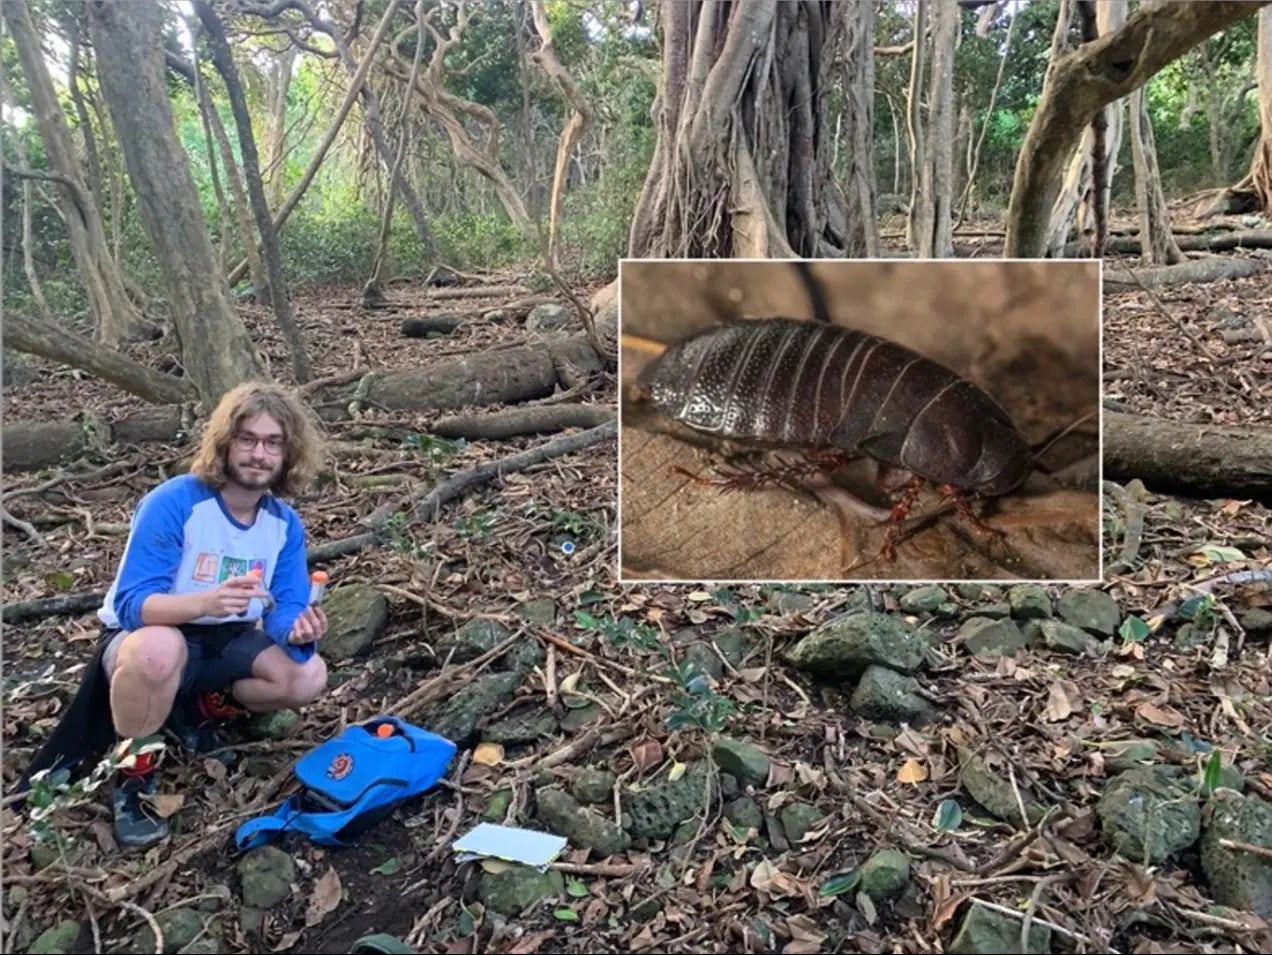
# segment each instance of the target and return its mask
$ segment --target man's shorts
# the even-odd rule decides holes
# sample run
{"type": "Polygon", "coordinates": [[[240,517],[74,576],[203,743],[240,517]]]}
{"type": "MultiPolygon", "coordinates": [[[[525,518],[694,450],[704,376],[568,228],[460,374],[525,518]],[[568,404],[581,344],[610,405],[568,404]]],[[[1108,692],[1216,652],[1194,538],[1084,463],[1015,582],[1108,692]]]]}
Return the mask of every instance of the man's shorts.
{"type": "MultiPolygon", "coordinates": [[[[255,621],[206,625],[187,624],[176,627],[185,635],[188,655],[181,677],[179,693],[186,694],[227,689],[234,682],[251,676],[254,659],[273,643],[255,621]]],[[[124,632],[116,628],[103,628],[103,639],[107,640],[102,663],[108,679],[112,676],[107,664],[115,659],[116,648],[111,648],[124,632]]]]}

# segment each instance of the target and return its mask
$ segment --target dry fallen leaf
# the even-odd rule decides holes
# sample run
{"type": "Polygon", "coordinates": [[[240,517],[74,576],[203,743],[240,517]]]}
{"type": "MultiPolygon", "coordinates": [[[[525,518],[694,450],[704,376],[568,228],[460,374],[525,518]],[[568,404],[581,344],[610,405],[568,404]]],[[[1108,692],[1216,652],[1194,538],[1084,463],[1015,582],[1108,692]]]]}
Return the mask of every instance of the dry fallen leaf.
{"type": "Polygon", "coordinates": [[[311,891],[306,912],[306,926],[311,927],[318,924],[339,906],[342,895],[342,887],[339,874],[332,865],[315,882],[311,891]]]}
{"type": "Polygon", "coordinates": [[[645,738],[633,744],[630,748],[630,753],[637,770],[643,773],[660,764],[663,759],[663,748],[657,739],[645,738]]]}
{"type": "Polygon", "coordinates": [[[771,860],[764,859],[759,862],[750,877],[750,883],[753,888],[774,896],[794,896],[800,894],[800,889],[798,881],[790,875],[781,871],[771,860]]]}
{"type": "Polygon", "coordinates": [[[916,784],[928,779],[928,768],[920,761],[912,757],[906,759],[897,774],[898,781],[902,783],[916,784]]]}
{"type": "Polygon", "coordinates": [[[1049,691],[1047,703],[1042,712],[1042,719],[1048,722],[1056,722],[1067,719],[1075,710],[1075,704],[1080,701],[1080,693],[1077,687],[1072,682],[1060,680],[1051,684],[1049,691]]]}
{"type": "Polygon", "coordinates": [[[507,949],[508,955],[534,955],[545,942],[551,940],[556,933],[552,930],[543,930],[529,934],[518,941],[513,946],[507,949]]]}
{"type": "Polygon", "coordinates": [[[1146,701],[1139,705],[1136,711],[1137,715],[1146,720],[1157,725],[1177,728],[1184,725],[1185,719],[1183,715],[1168,707],[1159,707],[1146,701]]]}
{"type": "Polygon", "coordinates": [[[491,766],[498,766],[504,758],[504,750],[502,744],[490,742],[482,742],[475,747],[472,757],[472,762],[480,765],[491,766]]]}
{"type": "Polygon", "coordinates": [[[185,798],[184,794],[178,793],[160,793],[146,798],[154,807],[156,813],[162,818],[169,818],[181,809],[184,804],[185,798]]]}

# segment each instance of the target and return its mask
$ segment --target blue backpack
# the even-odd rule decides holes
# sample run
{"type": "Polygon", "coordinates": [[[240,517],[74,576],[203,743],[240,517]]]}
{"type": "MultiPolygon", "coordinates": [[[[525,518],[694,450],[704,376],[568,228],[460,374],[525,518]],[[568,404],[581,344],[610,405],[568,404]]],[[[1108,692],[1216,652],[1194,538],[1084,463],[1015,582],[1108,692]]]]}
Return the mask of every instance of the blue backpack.
{"type": "Polygon", "coordinates": [[[282,832],[301,832],[320,845],[347,846],[349,840],[392,813],[403,801],[431,789],[445,772],[456,750],[454,742],[391,716],[383,716],[347,727],[341,734],[316,746],[296,761],[294,772],[301,787],[273,813],[246,821],[237,830],[235,840],[241,851],[258,847],[282,832]]]}

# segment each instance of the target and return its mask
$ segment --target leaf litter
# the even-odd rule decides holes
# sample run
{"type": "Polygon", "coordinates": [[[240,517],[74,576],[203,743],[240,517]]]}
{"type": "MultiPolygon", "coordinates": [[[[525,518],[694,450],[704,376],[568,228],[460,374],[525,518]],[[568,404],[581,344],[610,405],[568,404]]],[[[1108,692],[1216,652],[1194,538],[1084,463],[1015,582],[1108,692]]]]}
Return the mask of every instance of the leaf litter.
{"type": "MultiPolygon", "coordinates": [[[[1191,501],[1145,493],[1143,540],[1134,561],[1107,584],[1124,617],[1105,654],[1073,656],[1028,648],[1013,658],[975,658],[957,640],[958,620],[1003,600],[1004,588],[959,589],[949,596],[956,613],[924,622],[939,649],[920,681],[935,710],[928,724],[891,726],[856,716],[844,688],[789,668],[782,653],[866,592],[892,614],[909,588],[772,585],[624,587],[614,579],[614,449],[588,449],[467,495],[429,522],[406,520],[390,542],[333,560],[332,581],[366,580],[389,598],[390,625],[365,658],[342,662],[343,683],[305,712],[289,738],[242,746],[267,764],[261,776],[207,762],[173,767],[170,781],[183,800],[173,841],[139,859],[117,852],[102,799],[86,799],[56,819],[71,849],[43,867],[27,818],[5,809],[6,943],[67,917],[90,923],[108,945],[133,936],[152,917],[197,898],[217,911],[225,951],[345,951],[361,934],[390,932],[422,952],[652,951],[926,952],[944,949],[974,902],[1051,927],[1055,944],[1074,951],[1211,952],[1266,948],[1272,936],[1257,916],[1214,907],[1194,857],[1146,868],[1114,853],[1094,809],[1116,763],[1131,756],[1202,778],[1215,751],[1263,798],[1272,798],[1268,635],[1249,615],[1272,606],[1268,577],[1233,575],[1267,568],[1267,511],[1255,502],[1191,501]],[[458,626],[478,617],[502,622],[546,652],[510,701],[508,714],[592,715],[534,739],[479,740],[437,791],[339,851],[294,844],[295,889],[256,926],[246,925],[236,859],[225,845],[239,818],[282,797],[289,762],[330,731],[428,689],[442,697],[495,663],[447,664],[436,649],[458,626]],[[770,759],[764,780],[703,803],[677,838],[645,838],[603,858],[575,844],[556,865],[569,887],[506,919],[483,902],[484,866],[454,862],[447,844],[482,819],[537,827],[536,791],[550,785],[578,786],[584,768],[611,774],[597,813],[621,822],[624,795],[686,778],[721,736],[754,742],[770,759]],[[883,848],[900,848],[912,862],[906,890],[876,901],[861,889],[862,864],[883,848]],[[795,842],[778,819],[801,803],[823,815],[795,842]],[[971,756],[997,785],[978,796],[1005,801],[997,815],[971,795],[971,756]],[[556,606],[552,624],[528,623],[517,611],[545,596],[556,606]],[[673,664],[711,659],[709,679],[681,681],[673,664]],[[729,814],[748,793],[760,806],[753,824],[734,823],[729,814]],[[587,534],[572,559],[552,546],[561,530],[587,534]],[[1180,613],[1201,592],[1212,599],[1180,613]]],[[[41,531],[43,547],[6,528],[4,602],[106,589],[133,502],[186,452],[177,445],[112,450],[49,490],[12,500],[12,508],[41,531]]],[[[359,519],[403,491],[533,444],[533,439],[471,444],[440,462],[410,448],[410,435],[427,433],[430,416],[375,411],[336,427],[340,480],[299,502],[317,544],[356,532],[359,519]],[[350,480],[398,475],[397,486],[350,480]]],[[[90,614],[30,621],[5,635],[4,778],[10,785],[77,685],[97,629],[90,614]]],[[[1189,353],[1196,341],[1177,337],[1153,350],[1153,380],[1190,381],[1188,389],[1124,384],[1120,400],[1164,416],[1230,407],[1232,393],[1261,387],[1232,364],[1189,353]]],[[[135,406],[115,390],[51,367],[35,383],[5,390],[4,411],[11,418],[88,408],[110,417],[135,406]]],[[[300,300],[319,375],[349,368],[352,312],[323,306],[357,296],[348,289],[300,300]]],[[[1132,292],[1107,301],[1106,365],[1130,364],[1170,334],[1132,292]]],[[[395,320],[359,315],[358,347],[372,364],[392,368],[403,350],[395,320]]],[[[1193,321],[1216,323],[1216,288],[1194,287],[1155,293],[1193,321]]],[[[517,328],[475,326],[464,341],[427,346],[455,352],[514,339],[517,328]]],[[[289,364],[265,313],[245,305],[281,379],[289,364]]],[[[421,310],[431,306],[428,289],[401,287],[395,294],[421,310]]],[[[34,488],[49,475],[10,475],[5,491],[34,488]]],[[[1267,290],[1241,279],[1235,283],[1256,297],[1267,290]]],[[[1106,548],[1119,546],[1116,513],[1106,548]]],[[[594,397],[613,402],[612,380],[594,397]]]]}

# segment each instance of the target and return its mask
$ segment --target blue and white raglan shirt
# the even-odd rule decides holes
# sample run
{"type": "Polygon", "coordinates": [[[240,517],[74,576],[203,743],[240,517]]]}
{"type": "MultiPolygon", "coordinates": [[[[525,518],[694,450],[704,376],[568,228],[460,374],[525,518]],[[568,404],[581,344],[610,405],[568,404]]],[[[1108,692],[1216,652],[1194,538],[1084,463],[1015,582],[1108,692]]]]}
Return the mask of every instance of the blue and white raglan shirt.
{"type": "Polygon", "coordinates": [[[121,564],[98,615],[105,625],[132,632],[144,625],[141,615],[143,602],[153,594],[185,594],[211,590],[230,577],[261,569],[263,588],[270,591],[274,603],[267,612],[264,600],[253,598],[245,614],[236,616],[203,616],[188,622],[196,625],[258,620],[266,635],[300,663],[316,653],[316,644],[291,645],[286,642],[294,623],[308,604],[309,585],[304,528],[294,508],[269,493],[262,497],[254,524],[244,525],[232,516],[217,491],[191,474],[173,477],[147,493],[136,507],[121,564]]]}

